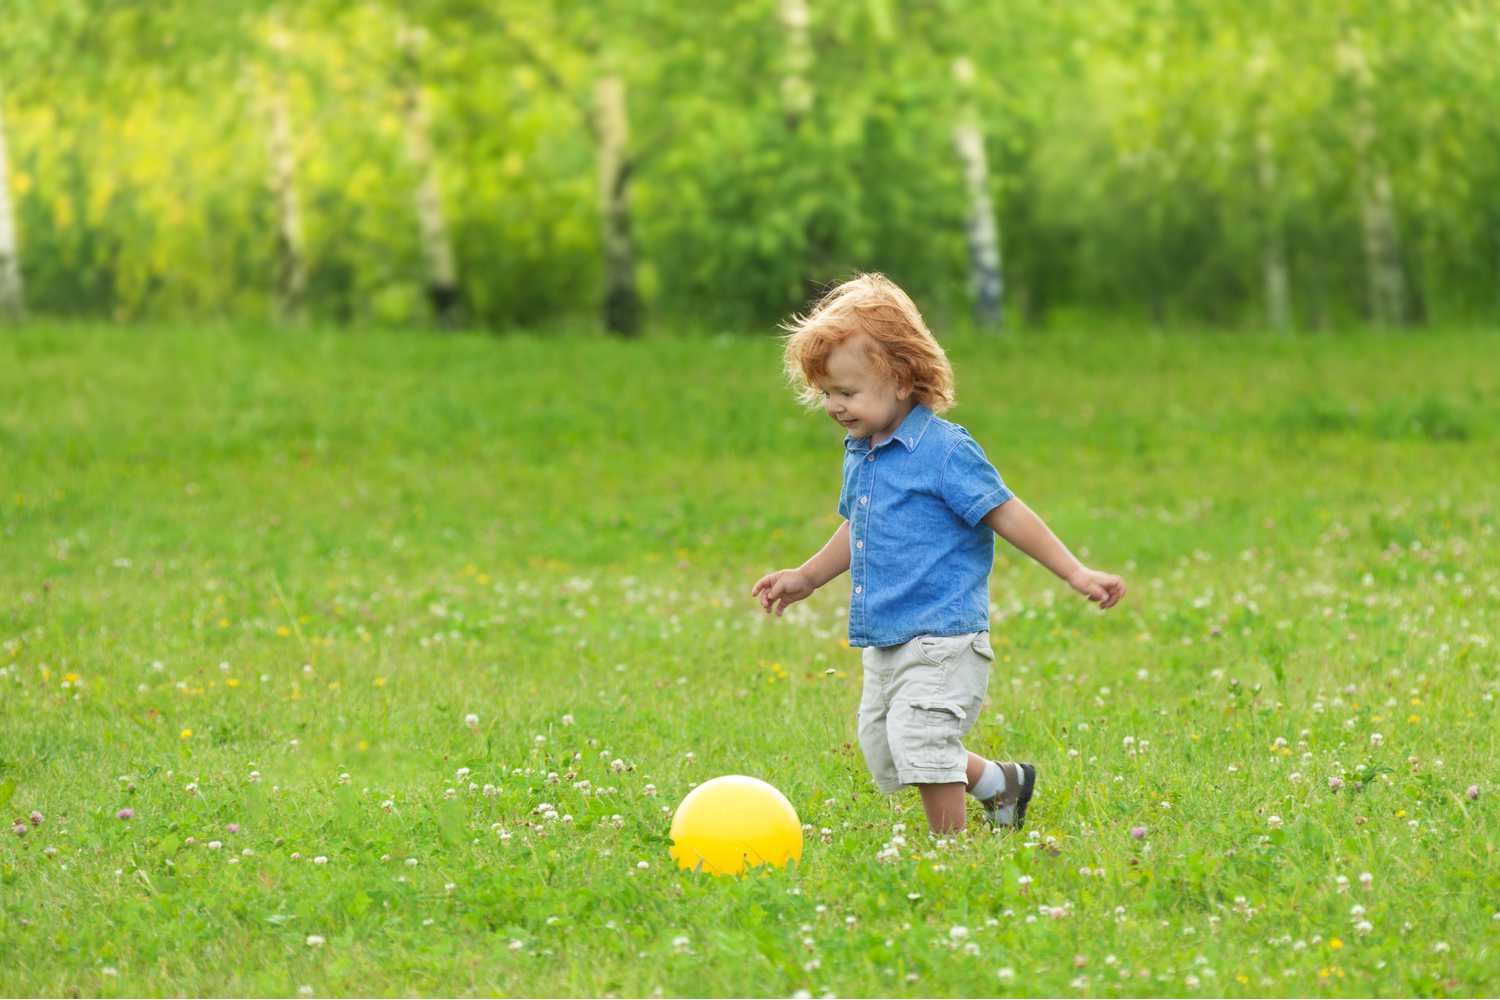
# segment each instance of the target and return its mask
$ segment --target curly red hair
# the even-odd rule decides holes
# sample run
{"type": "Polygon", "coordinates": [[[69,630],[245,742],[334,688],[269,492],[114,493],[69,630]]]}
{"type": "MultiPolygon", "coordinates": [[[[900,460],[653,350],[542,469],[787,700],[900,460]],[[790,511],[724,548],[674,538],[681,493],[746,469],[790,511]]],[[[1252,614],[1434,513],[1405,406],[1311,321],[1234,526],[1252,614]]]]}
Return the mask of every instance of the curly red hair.
{"type": "Polygon", "coordinates": [[[829,290],[807,315],[793,317],[781,325],[786,332],[784,360],[786,375],[796,389],[799,401],[813,407],[822,397],[816,383],[828,377],[827,360],[834,347],[862,334],[871,340],[870,360],[879,372],[911,390],[915,399],[939,414],[955,405],[953,372],[944,351],[930,332],[911,298],[897,285],[880,273],[862,273],[829,290]]]}

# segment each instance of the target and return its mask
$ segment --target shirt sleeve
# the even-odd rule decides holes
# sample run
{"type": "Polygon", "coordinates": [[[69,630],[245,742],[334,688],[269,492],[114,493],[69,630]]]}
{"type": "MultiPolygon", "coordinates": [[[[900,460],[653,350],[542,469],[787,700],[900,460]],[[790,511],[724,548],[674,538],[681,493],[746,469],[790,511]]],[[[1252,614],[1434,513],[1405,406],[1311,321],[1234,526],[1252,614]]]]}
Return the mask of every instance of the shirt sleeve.
{"type": "Polygon", "coordinates": [[[842,464],[841,475],[841,485],[838,503],[838,513],[845,521],[850,520],[850,506],[848,492],[849,474],[848,476],[849,462],[847,456],[842,464]]]}
{"type": "Polygon", "coordinates": [[[978,443],[966,433],[951,449],[945,461],[940,479],[940,493],[948,507],[971,528],[992,510],[1015,495],[1008,489],[978,443]]]}

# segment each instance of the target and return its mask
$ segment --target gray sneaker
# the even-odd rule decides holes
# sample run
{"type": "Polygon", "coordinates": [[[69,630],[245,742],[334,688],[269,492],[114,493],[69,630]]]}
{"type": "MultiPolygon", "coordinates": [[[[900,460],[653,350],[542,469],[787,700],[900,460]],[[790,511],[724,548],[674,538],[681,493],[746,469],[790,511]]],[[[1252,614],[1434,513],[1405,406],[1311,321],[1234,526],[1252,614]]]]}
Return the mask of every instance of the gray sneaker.
{"type": "Polygon", "coordinates": [[[1026,811],[1034,791],[1036,780],[1036,770],[1033,764],[994,761],[1005,774],[1006,782],[1004,790],[993,797],[981,802],[987,821],[995,828],[1005,827],[1019,830],[1023,825],[1026,811]]]}

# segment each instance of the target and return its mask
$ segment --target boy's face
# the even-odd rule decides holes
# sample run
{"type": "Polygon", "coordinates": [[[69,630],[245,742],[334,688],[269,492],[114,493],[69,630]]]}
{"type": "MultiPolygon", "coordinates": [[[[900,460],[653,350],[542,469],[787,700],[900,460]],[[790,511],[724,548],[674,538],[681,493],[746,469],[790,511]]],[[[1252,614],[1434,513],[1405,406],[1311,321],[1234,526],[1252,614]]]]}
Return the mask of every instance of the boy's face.
{"type": "Polygon", "coordinates": [[[822,391],[825,411],[856,438],[870,438],[874,445],[890,437],[914,406],[910,386],[902,386],[875,368],[870,359],[870,352],[878,349],[864,334],[850,338],[834,348],[828,357],[826,378],[819,380],[818,388],[822,391]]]}

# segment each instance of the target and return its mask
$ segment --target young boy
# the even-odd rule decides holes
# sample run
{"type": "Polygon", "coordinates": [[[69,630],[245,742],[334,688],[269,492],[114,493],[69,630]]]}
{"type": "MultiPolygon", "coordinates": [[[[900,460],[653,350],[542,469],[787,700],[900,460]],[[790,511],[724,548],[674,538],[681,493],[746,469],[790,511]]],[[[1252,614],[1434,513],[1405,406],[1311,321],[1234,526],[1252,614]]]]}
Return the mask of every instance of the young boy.
{"type": "Polygon", "coordinates": [[[965,750],[960,740],[974,724],[984,700],[990,667],[988,578],[993,565],[993,534],[998,534],[1106,610],[1126,593],[1121,578],[1084,567],[1029,508],[1006,487],[983,451],[963,427],[936,416],[954,405],[952,368],[908,295],[881,274],[863,274],[832,289],[807,316],[786,324],[785,367],[804,404],[821,406],[847,431],[839,512],[844,521],[823,548],[799,567],[764,575],[751,590],[765,612],[777,614],[850,569],[849,644],[863,649],[863,693],[858,713],[859,741],[876,785],[885,794],[916,784],[933,833],[959,832],[965,825],[964,791],[979,799],[992,826],[1020,829],[1037,780],[1034,765],[987,760],[965,750]]]}

